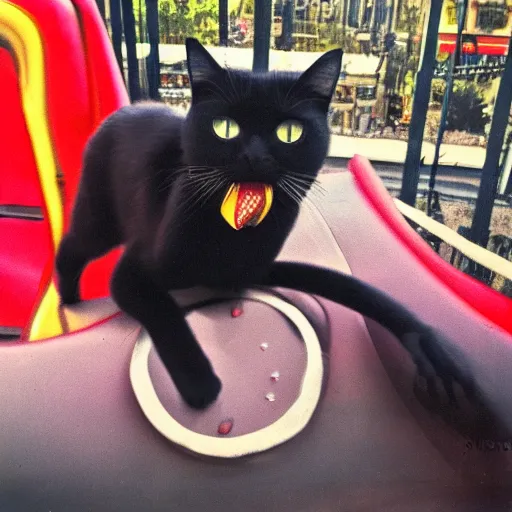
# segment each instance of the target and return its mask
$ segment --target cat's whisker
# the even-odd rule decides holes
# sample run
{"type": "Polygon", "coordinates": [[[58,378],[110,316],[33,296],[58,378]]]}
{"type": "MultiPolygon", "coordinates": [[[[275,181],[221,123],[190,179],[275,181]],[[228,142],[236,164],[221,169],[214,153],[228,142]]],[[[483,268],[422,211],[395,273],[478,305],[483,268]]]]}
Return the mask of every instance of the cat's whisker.
{"type": "Polygon", "coordinates": [[[286,176],[282,178],[282,181],[286,183],[292,187],[292,188],[305,192],[309,191],[311,188],[311,182],[307,183],[299,181],[296,181],[286,176]]]}
{"type": "Polygon", "coordinates": [[[198,204],[201,209],[213,195],[223,186],[227,184],[228,180],[225,178],[218,178],[214,180],[210,180],[207,187],[202,190],[200,194],[194,193],[195,199],[185,205],[182,213],[187,216],[180,222],[184,225],[195,213],[194,209],[198,204]]]}
{"type": "Polygon", "coordinates": [[[303,178],[299,178],[292,176],[284,176],[287,180],[293,183],[297,183],[298,184],[307,187],[311,187],[313,184],[313,180],[307,180],[303,178]]]}
{"type": "Polygon", "coordinates": [[[219,97],[225,101],[226,103],[231,104],[233,103],[233,98],[229,98],[228,94],[227,96],[225,90],[217,84],[211,80],[205,79],[203,83],[213,86],[212,91],[218,93],[219,97]]]}
{"type": "Polygon", "coordinates": [[[214,174],[206,176],[202,176],[192,177],[187,179],[187,185],[191,187],[194,187],[206,181],[207,181],[223,176],[223,173],[216,173],[218,174],[214,174]]]}
{"type": "Polygon", "coordinates": [[[211,187],[210,191],[205,194],[203,198],[203,200],[201,206],[203,206],[221,187],[226,185],[228,181],[224,179],[220,179],[217,183],[211,187]]]}
{"type": "Polygon", "coordinates": [[[178,171],[185,170],[193,170],[197,169],[200,170],[207,169],[211,169],[211,166],[201,165],[202,166],[196,165],[187,165],[180,167],[174,169],[178,171]]]}
{"type": "Polygon", "coordinates": [[[311,195],[320,198],[322,197],[321,193],[313,188],[304,186],[304,185],[294,183],[290,182],[286,182],[289,186],[301,195],[305,197],[308,195],[311,195]]]}
{"type": "Polygon", "coordinates": [[[204,178],[208,178],[214,176],[223,174],[226,172],[219,169],[209,169],[211,170],[198,171],[194,171],[187,173],[187,180],[192,181],[204,178]]]}
{"type": "Polygon", "coordinates": [[[194,180],[217,175],[223,174],[225,172],[218,169],[208,170],[210,171],[201,172],[193,173],[193,172],[188,174],[188,178],[191,180],[194,180]]]}
{"type": "Polygon", "coordinates": [[[288,184],[281,180],[282,181],[278,182],[278,187],[279,187],[287,194],[290,199],[298,205],[300,205],[302,199],[288,184]]]}
{"type": "Polygon", "coordinates": [[[222,174],[222,171],[219,169],[212,170],[212,167],[200,166],[194,166],[194,171],[197,171],[197,174],[192,173],[190,172],[191,166],[183,166],[185,167],[177,168],[173,169],[171,174],[163,182],[159,188],[159,191],[164,192],[175,183],[176,174],[184,175],[186,173],[187,182],[185,183],[185,187],[191,183],[196,184],[202,181],[206,178],[212,177],[214,172],[217,173],[222,174]]]}
{"type": "Polygon", "coordinates": [[[283,108],[285,107],[286,103],[288,100],[289,96],[293,89],[293,87],[289,88],[280,106],[283,108]]]}
{"type": "Polygon", "coordinates": [[[209,188],[220,181],[227,183],[229,179],[223,175],[218,175],[209,178],[194,182],[187,183],[187,188],[193,190],[192,195],[194,197],[202,193],[209,188]]]}
{"type": "Polygon", "coordinates": [[[206,169],[204,170],[213,169],[218,169],[225,168],[225,166],[221,166],[217,165],[216,166],[208,165],[187,165],[182,168],[194,170],[197,169],[206,169]]]}
{"type": "Polygon", "coordinates": [[[287,177],[292,176],[297,178],[306,180],[311,182],[320,183],[318,179],[319,178],[313,177],[311,175],[294,171],[286,171],[286,175],[287,177]]]}
{"type": "Polygon", "coordinates": [[[203,175],[207,175],[211,173],[222,172],[226,172],[227,168],[228,167],[222,166],[188,166],[187,168],[189,176],[203,175]]]}
{"type": "Polygon", "coordinates": [[[304,196],[297,190],[288,184],[285,184],[285,186],[291,195],[292,193],[293,195],[293,196],[297,201],[299,204],[304,198],[304,196]]]}
{"type": "MultiPolygon", "coordinates": [[[[199,178],[212,170],[211,166],[183,166],[170,169],[163,169],[157,173],[157,175],[164,171],[168,171],[169,175],[164,178],[160,184],[159,191],[164,191],[168,189],[174,182],[176,177],[180,175],[186,175],[188,181],[196,180],[196,177],[199,178]]],[[[153,177],[148,175],[147,180],[151,180],[153,177]]],[[[217,171],[221,172],[219,168],[217,171]]]]}
{"type": "Polygon", "coordinates": [[[288,170],[287,173],[287,175],[291,175],[304,178],[305,179],[307,179],[314,180],[315,178],[308,174],[295,171],[288,170]]]}
{"type": "MultiPolygon", "coordinates": [[[[206,190],[211,186],[212,182],[216,182],[218,178],[209,178],[211,179],[206,179],[201,182],[198,187],[194,188],[192,191],[190,198],[192,199],[195,197],[200,197],[202,193],[206,190]]],[[[193,186],[197,185],[194,182],[193,186]]]]}
{"type": "Polygon", "coordinates": [[[293,177],[294,179],[306,181],[309,183],[316,181],[316,178],[308,174],[305,174],[287,170],[284,173],[286,177],[293,177]]]}
{"type": "Polygon", "coordinates": [[[191,172],[206,171],[212,169],[212,167],[211,166],[201,165],[202,166],[196,165],[184,165],[186,166],[177,167],[172,169],[173,174],[174,173],[187,172],[191,172]]]}
{"type": "Polygon", "coordinates": [[[282,107],[282,104],[280,92],[278,88],[273,88],[273,94],[274,100],[279,107],[282,107]]]}
{"type": "Polygon", "coordinates": [[[317,193],[313,190],[311,190],[303,192],[303,200],[305,203],[310,202],[314,204],[311,199],[322,200],[322,196],[317,193]]]}
{"type": "MultiPolygon", "coordinates": [[[[296,200],[294,199],[293,198],[294,202],[302,208],[306,208],[310,210],[316,211],[316,207],[314,203],[310,200],[312,199],[306,195],[307,196],[301,197],[302,198],[296,200]]],[[[288,196],[290,192],[285,191],[288,196]]],[[[281,202],[286,205],[282,200],[281,202]]]]}
{"type": "Polygon", "coordinates": [[[205,197],[209,195],[212,190],[218,188],[223,184],[227,183],[227,178],[218,176],[220,177],[217,177],[206,180],[201,184],[199,188],[194,191],[191,197],[194,201],[188,204],[190,207],[194,206],[205,197]]]}
{"type": "Polygon", "coordinates": [[[229,69],[229,68],[226,67],[226,72],[230,82],[232,90],[233,96],[236,100],[236,101],[240,102],[241,101],[239,93],[234,83],[233,76],[229,69]]]}
{"type": "Polygon", "coordinates": [[[296,196],[300,197],[300,202],[309,206],[315,205],[311,202],[310,194],[318,199],[322,199],[316,195],[316,190],[309,188],[287,181],[284,176],[281,180],[287,187],[293,191],[296,196]]]}
{"type": "Polygon", "coordinates": [[[291,175],[287,175],[282,178],[287,180],[291,183],[296,184],[307,191],[311,190],[311,192],[319,195],[324,196],[328,191],[315,179],[310,178],[306,179],[307,178],[301,178],[291,175]]]}

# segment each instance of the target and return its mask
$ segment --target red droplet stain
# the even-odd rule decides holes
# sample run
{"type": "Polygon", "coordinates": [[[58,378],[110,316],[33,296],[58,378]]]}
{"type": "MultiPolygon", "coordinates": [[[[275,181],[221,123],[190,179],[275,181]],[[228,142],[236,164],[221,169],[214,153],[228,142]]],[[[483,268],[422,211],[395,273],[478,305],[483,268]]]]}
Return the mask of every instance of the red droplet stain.
{"type": "Polygon", "coordinates": [[[233,308],[231,312],[231,316],[234,318],[238,318],[239,317],[243,314],[243,310],[240,308],[237,307],[233,308]]]}
{"type": "Polygon", "coordinates": [[[219,427],[218,428],[218,433],[222,435],[226,435],[230,433],[232,429],[233,425],[233,421],[231,418],[220,423],[219,427]]]}

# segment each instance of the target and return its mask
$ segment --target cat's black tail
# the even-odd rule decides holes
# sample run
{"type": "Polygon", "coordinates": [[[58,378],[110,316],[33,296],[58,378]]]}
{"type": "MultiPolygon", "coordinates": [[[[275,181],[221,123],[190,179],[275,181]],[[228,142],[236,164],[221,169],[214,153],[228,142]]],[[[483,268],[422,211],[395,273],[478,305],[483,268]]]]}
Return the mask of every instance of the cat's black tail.
{"type": "Polygon", "coordinates": [[[291,262],[275,262],[270,273],[262,284],[273,286],[280,286],[300,290],[307,293],[321,296],[358,312],[374,320],[399,336],[425,328],[425,324],[410,311],[385,293],[351,275],[308,264],[291,262]]]}

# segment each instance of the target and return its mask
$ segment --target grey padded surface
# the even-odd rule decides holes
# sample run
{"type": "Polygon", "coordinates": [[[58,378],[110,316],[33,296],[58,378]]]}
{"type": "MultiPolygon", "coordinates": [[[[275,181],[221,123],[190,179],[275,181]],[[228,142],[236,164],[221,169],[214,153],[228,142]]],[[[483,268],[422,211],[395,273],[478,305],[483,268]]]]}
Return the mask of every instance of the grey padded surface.
{"type": "MultiPolygon", "coordinates": [[[[157,433],[139,410],[128,380],[128,367],[139,326],[123,315],[99,326],[57,339],[28,345],[0,345],[0,512],[139,511],[404,511],[507,511],[512,501],[511,453],[471,444],[435,412],[428,412],[413,394],[414,369],[389,333],[345,308],[322,300],[328,318],[323,317],[322,309],[295,294],[295,301],[303,300],[322,337],[328,375],[324,393],[312,421],[300,435],[276,449],[240,460],[210,460],[185,453],[157,433]]],[[[330,178],[327,197],[317,204],[327,224],[314,208],[306,208],[281,257],[306,260],[352,272],[388,291],[442,328],[469,360],[498,416],[511,425],[512,405],[510,370],[512,363],[511,338],[483,324],[479,318],[432,277],[398,245],[360,198],[348,174],[330,178]],[[365,241],[372,239],[372,251],[365,241]]],[[[252,319],[257,325],[265,321],[266,315],[263,308],[252,319]]],[[[106,306],[105,301],[84,308],[106,306]]]]}

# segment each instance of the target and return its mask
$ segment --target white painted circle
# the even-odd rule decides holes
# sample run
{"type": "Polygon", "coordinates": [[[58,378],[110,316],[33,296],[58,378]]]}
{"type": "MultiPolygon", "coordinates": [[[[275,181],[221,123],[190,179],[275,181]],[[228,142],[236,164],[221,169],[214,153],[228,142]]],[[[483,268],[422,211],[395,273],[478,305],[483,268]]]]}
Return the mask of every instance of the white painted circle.
{"type": "Polygon", "coordinates": [[[224,458],[234,458],[264,451],[272,448],[289,440],[303,430],[312,416],[320,398],[323,376],[323,365],[321,348],[315,331],[307,319],[296,307],[273,295],[262,291],[251,290],[244,293],[240,298],[261,302],[270,305],[286,317],[295,325],[303,339],[306,350],[306,366],[299,395],[296,400],[284,414],[275,422],[263,428],[247,434],[226,438],[221,438],[197,433],[183,426],[172,417],[162,404],[154,388],[149,371],[149,357],[153,344],[147,332],[142,330],[135,345],[130,366],[130,380],[137,400],[144,414],[157,431],[172,442],[198,454],[224,458]]]}

